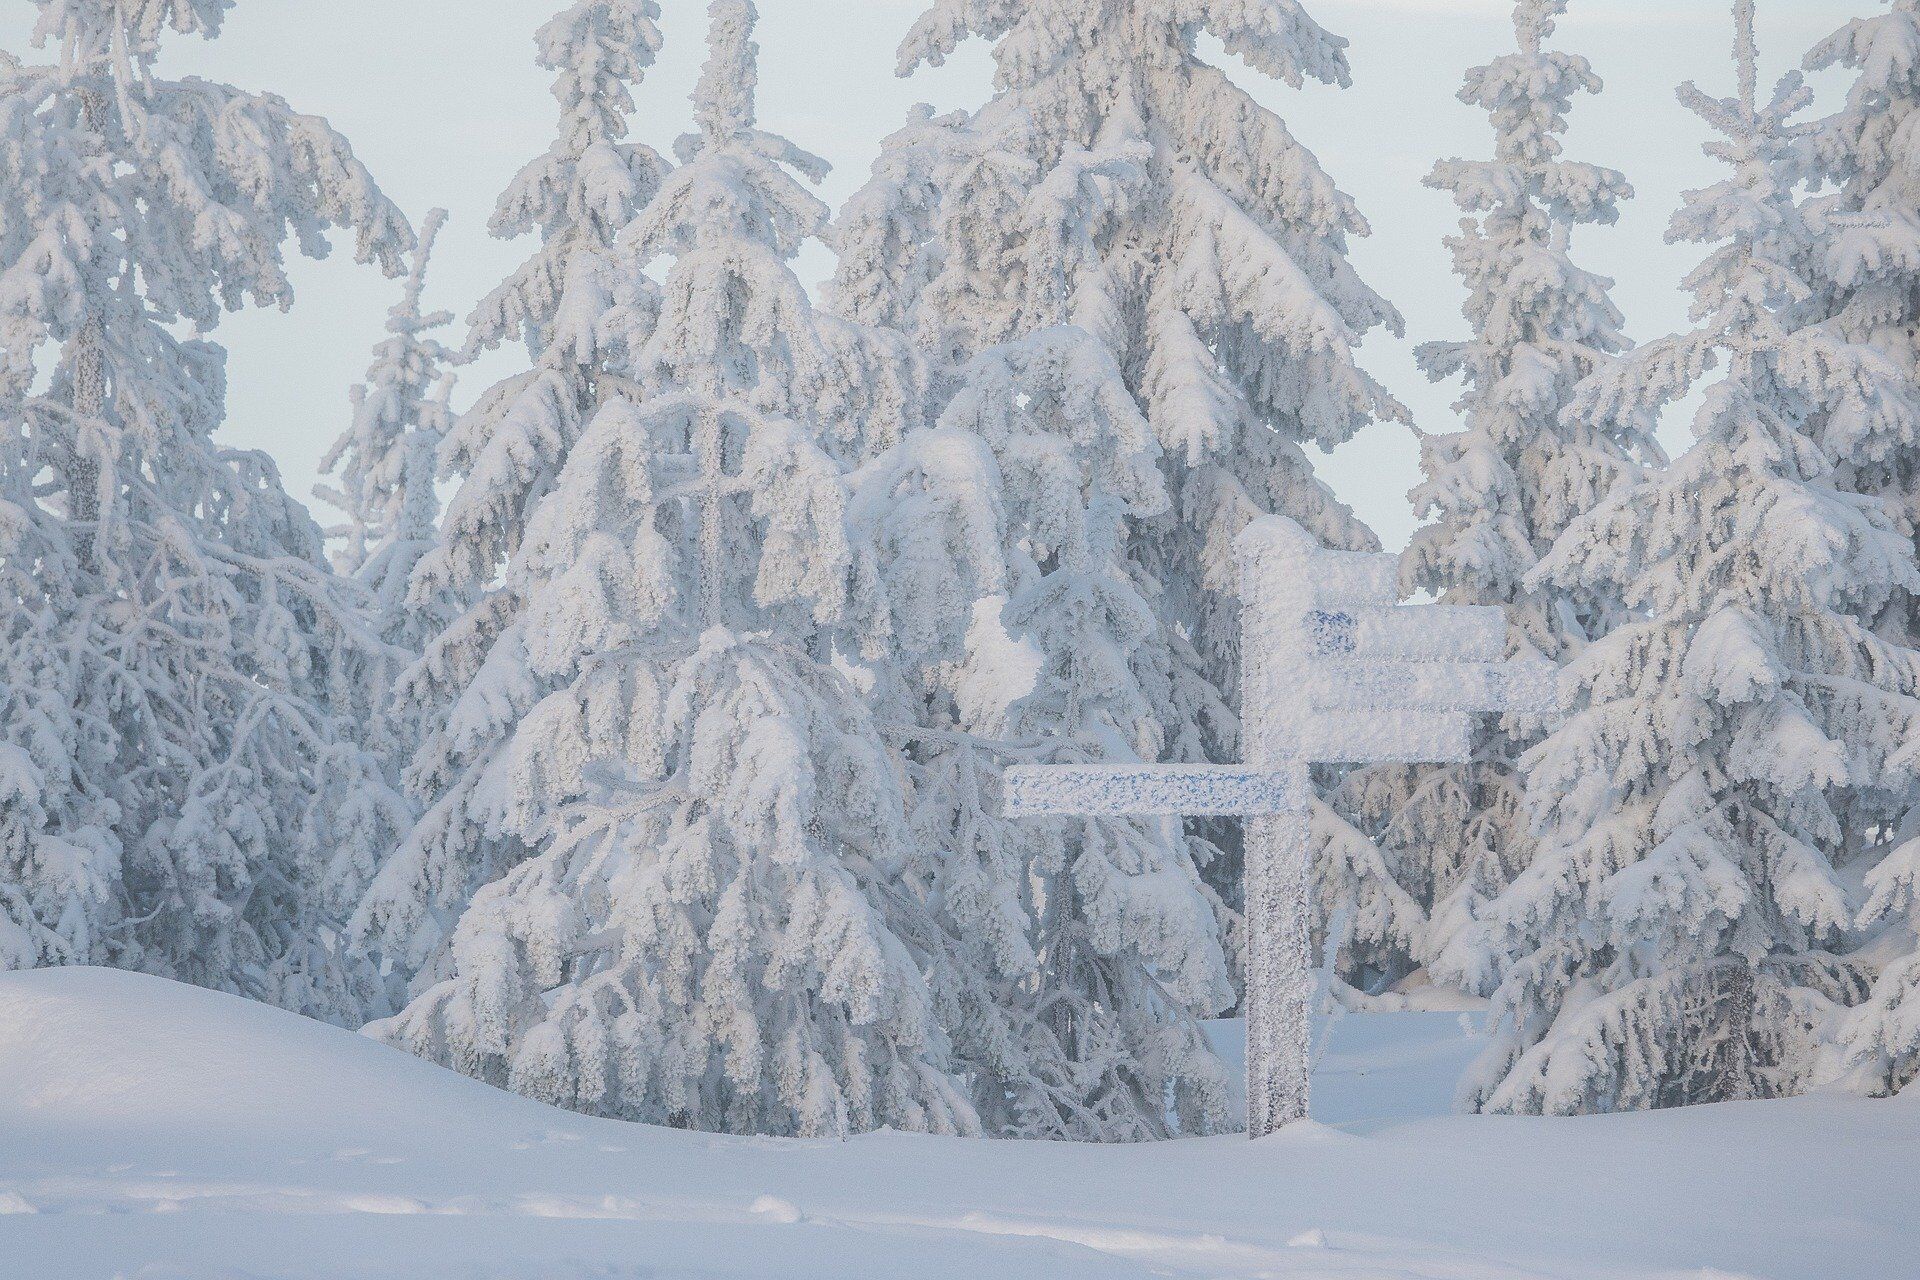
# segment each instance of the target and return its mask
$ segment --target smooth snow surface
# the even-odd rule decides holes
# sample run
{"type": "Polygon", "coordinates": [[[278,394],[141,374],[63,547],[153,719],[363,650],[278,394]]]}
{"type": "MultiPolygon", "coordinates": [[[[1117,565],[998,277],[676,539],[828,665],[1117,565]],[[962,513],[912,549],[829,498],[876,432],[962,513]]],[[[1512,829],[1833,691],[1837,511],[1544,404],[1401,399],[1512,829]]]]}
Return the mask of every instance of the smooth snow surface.
{"type": "Polygon", "coordinates": [[[1518,1280],[1523,1277],[1880,1280],[1913,1274],[1920,1232],[1908,1174],[1920,1139],[1920,1102],[1826,1098],[1578,1119],[1436,1116],[1474,1040],[1458,1013],[1351,1014],[1335,1024],[1317,1072],[1319,1122],[1256,1143],[1235,1136],[1120,1148],[875,1135],[844,1143],[726,1138],[584,1119],[508,1095],[346,1032],[233,998],[127,973],[71,968],[0,975],[0,1277],[25,1280],[732,1280],[1070,1280],[1143,1277],[1345,1280],[1518,1280]]]}

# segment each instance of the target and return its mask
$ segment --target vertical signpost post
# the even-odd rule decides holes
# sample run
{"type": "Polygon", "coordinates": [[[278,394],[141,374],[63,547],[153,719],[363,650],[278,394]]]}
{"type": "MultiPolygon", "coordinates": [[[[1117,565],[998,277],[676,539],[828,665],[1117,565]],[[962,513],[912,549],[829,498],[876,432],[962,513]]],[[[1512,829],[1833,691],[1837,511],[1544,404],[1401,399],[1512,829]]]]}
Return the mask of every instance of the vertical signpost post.
{"type": "Polygon", "coordinates": [[[1247,820],[1245,848],[1247,1099],[1249,1135],[1258,1138],[1308,1115],[1312,975],[1309,847],[1310,769],[1314,763],[1465,762],[1471,753],[1471,715],[1484,712],[1548,713],[1557,708],[1557,669],[1544,661],[1507,662],[1505,614],[1499,608],[1400,605],[1396,556],[1325,551],[1292,520],[1270,516],[1251,524],[1239,541],[1243,635],[1242,766],[1033,766],[1008,770],[1005,803],[1010,816],[1241,816],[1247,820]]]}

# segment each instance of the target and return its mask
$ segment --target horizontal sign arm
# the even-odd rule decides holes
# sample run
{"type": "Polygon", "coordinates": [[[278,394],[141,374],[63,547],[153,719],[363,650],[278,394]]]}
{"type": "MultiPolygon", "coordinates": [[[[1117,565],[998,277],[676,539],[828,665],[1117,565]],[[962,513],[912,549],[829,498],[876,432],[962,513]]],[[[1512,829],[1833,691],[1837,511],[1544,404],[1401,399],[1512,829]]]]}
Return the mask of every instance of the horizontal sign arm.
{"type": "Polygon", "coordinates": [[[1365,659],[1333,659],[1314,665],[1308,682],[1317,712],[1402,709],[1426,711],[1549,713],[1559,710],[1558,667],[1539,660],[1504,662],[1371,662],[1365,659]]]}
{"type": "Polygon", "coordinates": [[[1496,607],[1427,605],[1391,607],[1316,608],[1307,613],[1302,622],[1311,659],[1372,658],[1414,662],[1497,662],[1506,655],[1507,623],[1504,611],[1496,607]]]}
{"type": "Polygon", "coordinates": [[[1086,815],[1105,816],[1273,816],[1304,811],[1308,802],[1301,771],[1272,771],[1239,766],[1137,765],[1029,766],[1010,768],[1005,775],[1004,811],[1007,817],[1086,815]]]}

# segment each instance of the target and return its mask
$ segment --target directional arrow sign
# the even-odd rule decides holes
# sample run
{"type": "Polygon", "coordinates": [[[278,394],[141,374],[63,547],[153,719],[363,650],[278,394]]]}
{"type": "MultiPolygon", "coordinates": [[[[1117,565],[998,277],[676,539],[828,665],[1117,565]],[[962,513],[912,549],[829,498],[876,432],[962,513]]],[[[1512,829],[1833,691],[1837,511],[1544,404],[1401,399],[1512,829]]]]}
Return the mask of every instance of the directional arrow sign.
{"type": "Polygon", "coordinates": [[[1373,662],[1362,659],[1339,659],[1316,664],[1308,680],[1316,711],[1419,709],[1430,711],[1499,712],[1509,710],[1528,711],[1555,704],[1559,669],[1547,662],[1373,662]]]}
{"type": "Polygon", "coordinates": [[[1303,811],[1308,803],[1304,788],[1285,774],[1237,766],[1126,765],[1086,765],[1080,766],[1011,768],[1005,775],[1004,812],[1013,817],[1077,815],[1116,816],[1234,815],[1273,816],[1303,811]]]}
{"type": "Polygon", "coordinates": [[[1302,620],[1310,656],[1317,660],[1353,657],[1409,661],[1498,661],[1505,656],[1507,635],[1505,613],[1496,607],[1430,606],[1325,608],[1312,609],[1302,620]]]}
{"type": "Polygon", "coordinates": [[[1279,516],[1256,520],[1237,541],[1241,572],[1244,766],[1121,765],[1015,768],[1006,775],[1006,808],[1009,815],[1244,815],[1248,1131],[1257,1137],[1308,1114],[1311,975],[1311,768],[1315,763],[1462,762],[1470,759],[1472,714],[1505,711],[1547,714],[1557,705],[1555,669],[1544,663],[1504,663],[1508,626],[1499,608],[1394,605],[1399,595],[1398,566],[1393,556],[1324,551],[1301,527],[1279,516]]]}

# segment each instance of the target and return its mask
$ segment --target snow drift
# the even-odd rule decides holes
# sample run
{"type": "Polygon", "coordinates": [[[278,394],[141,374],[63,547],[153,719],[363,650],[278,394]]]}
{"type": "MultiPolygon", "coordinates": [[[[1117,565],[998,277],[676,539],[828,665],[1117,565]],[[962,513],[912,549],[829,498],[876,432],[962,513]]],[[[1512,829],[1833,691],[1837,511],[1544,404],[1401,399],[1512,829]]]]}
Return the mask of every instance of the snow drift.
{"type": "Polygon", "coordinates": [[[880,1133],[847,1142],[727,1138],[586,1119],[505,1094],[348,1033],[234,998],[128,973],[72,968],[0,975],[0,1276],[51,1280],[554,1280],[567,1277],[1073,1280],[1142,1277],[1492,1277],[1754,1277],[1760,1280],[1886,1280],[1910,1269],[1920,1235],[1906,1174],[1920,1136],[1920,1104],[1824,1098],[1570,1120],[1433,1115],[1471,1042],[1452,1013],[1372,1015],[1338,1022],[1319,1068],[1322,1119],[1257,1144],[1230,1137],[1125,1147],[997,1142],[880,1133]]]}

